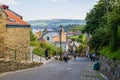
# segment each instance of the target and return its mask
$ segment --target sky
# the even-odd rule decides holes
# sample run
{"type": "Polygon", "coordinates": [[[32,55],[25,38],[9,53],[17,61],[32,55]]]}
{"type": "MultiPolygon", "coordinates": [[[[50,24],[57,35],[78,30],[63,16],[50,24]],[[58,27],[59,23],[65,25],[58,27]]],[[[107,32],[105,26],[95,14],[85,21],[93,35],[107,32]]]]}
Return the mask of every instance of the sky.
{"type": "Polygon", "coordinates": [[[93,7],[99,0],[0,0],[0,4],[5,4],[9,6],[9,10],[10,9],[19,14],[24,17],[22,18],[27,21],[34,20],[50,19],[73,19],[84,20],[86,16],[86,15],[93,7]]]}

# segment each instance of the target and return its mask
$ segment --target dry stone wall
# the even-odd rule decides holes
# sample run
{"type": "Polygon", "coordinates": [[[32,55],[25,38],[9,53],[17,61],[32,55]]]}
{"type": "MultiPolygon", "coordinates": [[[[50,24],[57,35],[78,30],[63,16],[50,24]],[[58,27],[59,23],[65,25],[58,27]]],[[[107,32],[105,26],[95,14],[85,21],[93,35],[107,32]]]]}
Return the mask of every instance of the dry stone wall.
{"type": "Polygon", "coordinates": [[[8,59],[14,59],[20,61],[25,60],[29,60],[30,54],[29,55],[30,51],[29,49],[30,39],[30,26],[28,25],[18,25],[20,24],[13,25],[7,24],[8,17],[1,7],[0,5],[0,59],[3,58],[10,60],[8,59]],[[11,49],[8,49],[9,48],[11,49]]]}
{"type": "Polygon", "coordinates": [[[116,60],[113,60],[106,57],[102,55],[100,57],[100,62],[101,68],[100,66],[100,71],[104,74],[110,79],[108,80],[120,80],[120,61],[116,60]]]}
{"type": "Polygon", "coordinates": [[[19,70],[23,69],[30,68],[42,65],[42,63],[32,62],[31,63],[29,62],[25,63],[27,62],[23,62],[13,61],[7,61],[7,62],[2,60],[1,62],[0,60],[0,66],[1,70],[0,68],[0,73],[12,71],[19,70]]]}
{"type": "Polygon", "coordinates": [[[11,55],[12,53],[15,58],[16,56],[16,60],[21,60],[19,61],[23,60],[27,60],[25,59],[29,60],[30,55],[29,57],[30,53],[29,55],[30,51],[29,53],[30,50],[29,49],[30,44],[29,46],[30,42],[30,28],[28,27],[22,27],[17,26],[13,27],[8,27],[7,29],[7,33],[5,41],[7,45],[7,47],[11,48],[12,49],[14,50],[8,50],[10,51],[6,52],[10,54],[11,51],[11,55]],[[16,54],[16,55],[13,54],[17,53],[16,54]]]}
{"type": "Polygon", "coordinates": [[[4,12],[3,11],[1,7],[0,8],[0,58],[4,58],[4,53],[2,53],[4,50],[3,46],[7,45],[5,44],[6,32],[6,25],[5,27],[7,17],[6,17],[4,12]]]}

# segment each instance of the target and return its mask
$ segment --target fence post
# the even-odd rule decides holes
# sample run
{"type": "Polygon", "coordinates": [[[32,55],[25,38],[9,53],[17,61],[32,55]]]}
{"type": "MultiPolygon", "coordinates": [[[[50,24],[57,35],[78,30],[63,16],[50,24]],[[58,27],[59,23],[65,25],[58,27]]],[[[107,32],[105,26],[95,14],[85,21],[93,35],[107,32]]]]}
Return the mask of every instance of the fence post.
{"type": "Polygon", "coordinates": [[[34,57],[34,56],[32,52],[32,62],[34,57]]]}
{"type": "Polygon", "coordinates": [[[27,53],[25,53],[25,60],[27,63],[27,53]]]}
{"type": "Polygon", "coordinates": [[[42,62],[42,57],[40,55],[40,62],[42,62]]]}
{"type": "Polygon", "coordinates": [[[14,60],[16,60],[16,55],[17,57],[16,51],[15,49],[14,52],[14,60]]]}

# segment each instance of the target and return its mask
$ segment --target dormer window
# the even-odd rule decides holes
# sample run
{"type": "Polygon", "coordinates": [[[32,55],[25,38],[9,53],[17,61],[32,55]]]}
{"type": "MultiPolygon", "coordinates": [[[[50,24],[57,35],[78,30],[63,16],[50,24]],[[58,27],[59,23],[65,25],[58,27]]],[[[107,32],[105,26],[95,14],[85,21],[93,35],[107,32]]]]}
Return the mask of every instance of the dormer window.
{"type": "Polygon", "coordinates": [[[15,20],[11,18],[10,18],[7,20],[14,22],[15,22],[15,20]]]}

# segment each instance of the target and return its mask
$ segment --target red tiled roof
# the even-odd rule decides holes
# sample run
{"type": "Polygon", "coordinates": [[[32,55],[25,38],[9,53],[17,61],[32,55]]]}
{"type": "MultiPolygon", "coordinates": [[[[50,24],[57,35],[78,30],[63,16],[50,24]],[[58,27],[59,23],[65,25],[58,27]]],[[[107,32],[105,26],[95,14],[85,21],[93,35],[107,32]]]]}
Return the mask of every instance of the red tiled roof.
{"type": "Polygon", "coordinates": [[[26,21],[22,20],[22,17],[17,14],[9,9],[7,9],[9,8],[4,6],[6,5],[1,6],[3,7],[3,9],[7,15],[8,17],[7,24],[12,25],[29,25],[26,21]]]}

